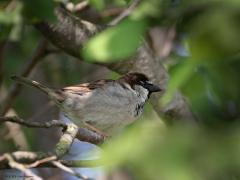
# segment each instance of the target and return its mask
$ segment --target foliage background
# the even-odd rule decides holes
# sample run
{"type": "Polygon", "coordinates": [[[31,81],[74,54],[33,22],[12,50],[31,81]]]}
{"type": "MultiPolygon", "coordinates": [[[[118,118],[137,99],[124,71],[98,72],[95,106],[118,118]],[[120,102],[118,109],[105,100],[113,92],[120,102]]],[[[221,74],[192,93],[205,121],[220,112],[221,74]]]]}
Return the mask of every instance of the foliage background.
{"type": "MultiPolygon", "coordinates": [[[[163,123],[169,120],[163,117],[159,118],[153,110],[152,106],[148,104],[142,118],[127,129],[125,133],[104,145],[103,162],[109,165],[107,169],[114,175],[117,170],[126,174],[129,179],[199,180],[204,179],[240,179],[239,169],[240,161],[238,154],[240,149],[239,143],[240,87],[239,79],[240,75],[240,56],[239,52],[240,44],[240,3],[235,0],[223,1],[209,0],[192,1],[186,0],[142,0],[129,16],[115,26],[107,29],[92,38],[85,44],[83,49],[78,49],[82,52],[83,61],[79,61],[51,45],[48,47],[55,52],[42,59],[31,74],[31,78],[38,80],[52,87],[59,87],[104,78],[115,78],[119,76],[105,67],[95,64],[122,61],[132,56],[141,43],[144,37],[150,45],[156,58],[167,70],[169,74],[168,86],[164,95],[159,101],[162,105],[168,103],[177,90],[181,90],[194,115],[198,125],[194,126],[178,121],[170,126],[163,123]],[[163,54],[162,50],[168,45],[165,44],[170,44],[169,53],[163,54]],[[171,29],[174,38],[165,39],[171,29]]],[[[39,0],[34,1],[28,0],[5,0],[0,2],[0,66],[1,100],[3,100],[12,83],[9,76],[19,73],[27,62],[37,44],[43,37],[32,24],[43,20],[55,23],[54,8],[59,5],[59,1],[39,0]]],[[[24,88],[22,92],[17,98],[12,108],[19,116],[27,120],[46,121],[58,117],[58,110],[52,106],[44,95],[30,88],[24,88]]],[[[100,25],[106,25],[118,14],[106,15],[111,9],[120,10],[129,6],[134,1],[114,0],[90,0],[88,8],[73,14],[100,25]]],[[[46,130],[30,129],[22,128],[28,144],[25,148],[29,150],[42,150],[47,151],[52,148],[57,140],[58,134],[46,130]]],[[[0,153],[9,152],[19,148],[9,136],[9,130],[1,124],[0,134],[1,140],[0,153]]],[[[71,3],[77,4],[81,1],[76,0],[71,3]]]]}

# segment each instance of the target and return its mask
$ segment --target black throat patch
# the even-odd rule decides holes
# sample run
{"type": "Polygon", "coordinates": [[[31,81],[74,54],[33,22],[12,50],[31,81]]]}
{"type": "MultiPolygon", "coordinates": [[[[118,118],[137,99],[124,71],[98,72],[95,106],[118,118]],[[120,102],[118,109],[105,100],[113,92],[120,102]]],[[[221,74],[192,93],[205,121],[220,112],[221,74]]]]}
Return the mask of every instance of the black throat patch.
{"type": "Polygon", "coordinates": [[[138,117],[143,111],[143,109],[145,102],[144,102],[137,104],[134,111],[134,117],[138,117]]]}

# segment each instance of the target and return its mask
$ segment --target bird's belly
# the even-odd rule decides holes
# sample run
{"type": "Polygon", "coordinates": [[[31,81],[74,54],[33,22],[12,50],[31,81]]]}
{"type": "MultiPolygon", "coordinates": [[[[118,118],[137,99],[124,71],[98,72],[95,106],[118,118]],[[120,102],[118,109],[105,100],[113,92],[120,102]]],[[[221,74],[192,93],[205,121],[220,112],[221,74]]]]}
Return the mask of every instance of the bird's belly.
{"type": "Polygon", "coordinates": [[[114,104],[111,105],[107,104],[103,104],[96,106],[98,105],[85,106],[84,108],[76,109],[69,109],[65,111],[67,116],[74,122],[78,125],[82,126],[84,121],[99,129],[103,131],[103,132],[110,133],[117,131],[121,129],[125,126],[131,123],[137,118],[135,115],[134,111],[135,107],[128,105],[121,106],[114,104]]]}
{"type": "Polygon", "coordinates": [[[127,125],[133,122],[136,118],[140,116],[142,111],[137,111],[136,114],[136,109],[138,102],[138,97],[134,95],[130,91],[127,95],[125,89],[122,93],[118,93],[113,90],[109,92],[110,91],[99,91],[101,90],[95,92],[87,94],[83,96],[77,95],[73,95],[66,98],[61,108],[65,115],[75,122],[77,125],[82,126],[84,122],[86,122],[99,129],[106,133],[110,133],[122,128],[127,125]]]}

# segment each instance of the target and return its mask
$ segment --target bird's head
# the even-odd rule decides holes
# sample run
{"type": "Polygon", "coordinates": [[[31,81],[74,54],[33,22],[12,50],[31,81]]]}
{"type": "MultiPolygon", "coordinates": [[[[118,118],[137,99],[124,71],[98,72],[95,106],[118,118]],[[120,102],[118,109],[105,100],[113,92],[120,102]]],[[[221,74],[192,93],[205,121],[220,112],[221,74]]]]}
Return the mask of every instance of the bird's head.
{"type": "Polygon", "coordinates": [[[141,73],[137,73],[136,72],[132,73],[128,73],[123,76],[124,77],[119,78],[124,81],[130,85],[133,89],[139,92],[139,94],[146,92],[147,92],[147,96],[149,97],[151,93],[156,92],[162,91],[161,90],[161,88],[159,86],[152,83],[147,76],[141,73]]]}

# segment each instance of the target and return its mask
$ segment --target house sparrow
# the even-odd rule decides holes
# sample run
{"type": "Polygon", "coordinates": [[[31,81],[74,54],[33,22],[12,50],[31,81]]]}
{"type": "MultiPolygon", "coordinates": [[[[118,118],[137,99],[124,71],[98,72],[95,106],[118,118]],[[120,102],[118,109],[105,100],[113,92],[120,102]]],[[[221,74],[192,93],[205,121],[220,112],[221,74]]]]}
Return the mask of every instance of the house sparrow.
{"type": "Polygon", "coordinates": [[[101,134],[101,132],[111,135],[137,119],[142,114],[144,105],[151,93],[161,91],[161,89],[156,85],[152,84],[144,74],[138,73],[128,73],[116,80],[98,80],[94,82],[81,84],[67,87],[60,89],[51,89],[35,81],[29,80],[23,77],[13,76],[12,79],[20,83],[30,85],[35,87],[47,94],[49,98],[55,102],[55,103],[66,116],[79,126],[82,126],[101,134]]]}

